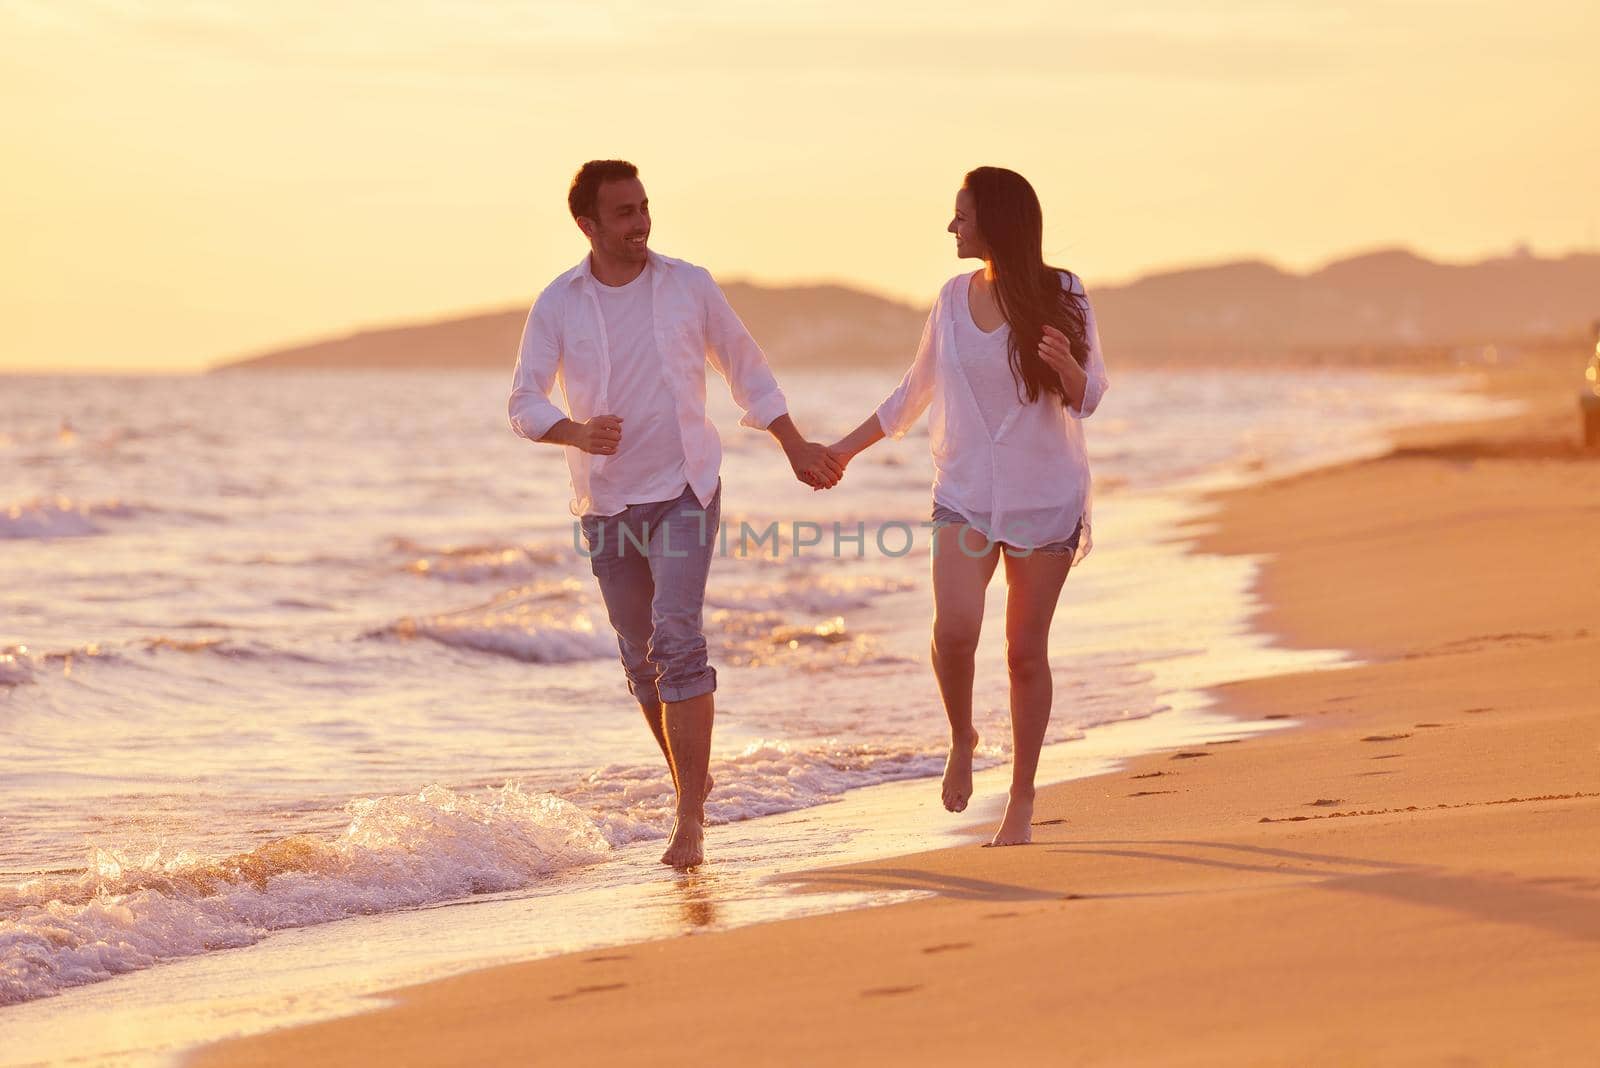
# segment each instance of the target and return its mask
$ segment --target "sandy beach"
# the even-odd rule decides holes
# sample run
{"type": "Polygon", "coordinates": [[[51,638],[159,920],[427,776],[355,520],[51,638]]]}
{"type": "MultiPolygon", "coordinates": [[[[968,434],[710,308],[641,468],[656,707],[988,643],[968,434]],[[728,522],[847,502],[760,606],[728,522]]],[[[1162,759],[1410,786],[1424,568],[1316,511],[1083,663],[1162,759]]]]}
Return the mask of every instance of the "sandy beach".
{"type": "Polygon", "coordinates": [[[1298,727],[1236,742],[1150,755],[1115,773],[1042,791],[1033,847],[992,851],[971,846],[792,876],[796,890],[903,886],[935,891],[930,899],[489,969],[397,992],[387,1008],[204,1048],[189,1065],[615,1063],[1483,1064],[1587,1062],[1600,1042],[1600,632],[1594,613],[1600,582],[1600,461],[1577,450],[1575,398],[1582,358],[1569,353],[1486,374],[1486,389],[1531,402],[1525,416],[1409,432],[1388,455],[1221,495],[1216,516],[1188,532],[1202,552],[1261,556],[1259,624],[1289,647],[1351,649],[1363,665],[1234,684],[1217,691],[1225,711],[1247,718],[1290,718],[1298,727]]]}

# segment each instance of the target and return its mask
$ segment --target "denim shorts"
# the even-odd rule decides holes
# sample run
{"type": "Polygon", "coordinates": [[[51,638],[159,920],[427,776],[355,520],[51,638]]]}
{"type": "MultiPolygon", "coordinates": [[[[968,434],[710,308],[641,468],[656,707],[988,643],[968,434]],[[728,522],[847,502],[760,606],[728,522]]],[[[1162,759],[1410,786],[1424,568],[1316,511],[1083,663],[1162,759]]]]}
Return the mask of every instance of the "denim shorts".
{"type": "Polygon", "coordinates": [[[720,482],[709,504],[703,507],[689,486],[674,500],[630,505],[612,516],[582,516],[581,525],[591,565],[615,633],[629,691],[643,705],[682,701],[715,691],[717,675],[708,662],[703,626],[703,605],[709,568],[720,528],[720,482]]]}
{"type": "MultiPolygon", "coordinates": [[[[1037,552],[1055,555],[1065,554],[1070,556],[1076,553],[1082,534],[1082,519],[1067,538],[1029,549],[1020,549],[1007,545],[1007,549],[1013,551],[1014,555],[1024,555],[1031,552],[1037,552]]],[[[938,527],[956,524],[969,524],[967,519],[954,509],[935,501],[932,510],[932,522],[938,527]]]]}

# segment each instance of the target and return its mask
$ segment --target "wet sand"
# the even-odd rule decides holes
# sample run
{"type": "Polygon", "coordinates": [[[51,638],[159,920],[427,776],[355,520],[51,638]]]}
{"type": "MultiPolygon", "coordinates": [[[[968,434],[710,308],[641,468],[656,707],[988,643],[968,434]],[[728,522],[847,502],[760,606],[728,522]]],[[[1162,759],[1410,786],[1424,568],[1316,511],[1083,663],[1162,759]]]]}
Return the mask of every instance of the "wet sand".
{"type": "Polygon", "coordinates": [[[397,992],[388,1008],[208,1047],[187,1062],[193,1065],[567,1063],[1013,1063],[1120,1064],[1581,1063],[1600,1047],[1600,546],[1600,458],[1577,449],[1576,393],[1581,355],[1494,371],[1485,388],[1533,403],[1524,417],[1410,432],[1388,456],[1221,495],[1217,516],[1190,532],[1204,552],[1262,555],[1260,624],[1290,647],[1353,649],[1366,664],[1219,687],[1222,709],[1246,718],[1290,717],[1298,729],[1144,757],[1118,772],[1041,791],[1033,847],[997,850],[969,846],[791,877],[798,890],[913,886],[937,892],[930,899],[489,969],[397,992]]]}

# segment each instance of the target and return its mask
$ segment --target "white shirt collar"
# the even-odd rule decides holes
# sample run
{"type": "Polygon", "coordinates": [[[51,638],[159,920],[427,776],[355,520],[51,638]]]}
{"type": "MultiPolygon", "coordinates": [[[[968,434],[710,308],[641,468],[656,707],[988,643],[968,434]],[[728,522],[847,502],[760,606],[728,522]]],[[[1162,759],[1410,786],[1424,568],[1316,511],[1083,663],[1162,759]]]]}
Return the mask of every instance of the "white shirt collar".
{"type": "MultiPolygon", "coordinates": [[[[578,264],[561,276],[561,282],[574,283],[584,280],[588,280],[599,284],[592,271],[591,256],[586,253],[578,264]]],[[[649,266],[658,270],[665,270],[677,265],[680,261],[651,250],[647,250],[647,261],[649,266]]]]}

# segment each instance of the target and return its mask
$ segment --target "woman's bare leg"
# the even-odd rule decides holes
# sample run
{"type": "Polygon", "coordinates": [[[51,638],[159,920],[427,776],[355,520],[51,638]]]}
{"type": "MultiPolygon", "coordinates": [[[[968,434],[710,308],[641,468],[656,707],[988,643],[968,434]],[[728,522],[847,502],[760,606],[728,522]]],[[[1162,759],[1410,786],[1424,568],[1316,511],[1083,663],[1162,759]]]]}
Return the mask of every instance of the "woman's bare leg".
{"type": "Polygon", "coordinates": [[[972,723],[974,657],[981,631],[986,589],[999,561],[1000,546],[987,544],[983,535],[963,523],[940,527],[934,536],[932,569],[935,607],[931,659],[951,729],[951,745],[942,785],[942,799],[947,811],[962,812],[972,795],[972,756],[979,739],[972,723]]]}
{"type": "Polygon", "coordinates": [[[1071,566],[1071,553],[1033,552],[1027,555],[1006,555],[1007,603],[1006,642],[1013,741],[1013,773],[1006,813],[990,844],[998,846],[1030,843],[1037,766],[1051,711],[1053,685],[1048,658],[1049,631],[1062,587],[1071,566]]]}

